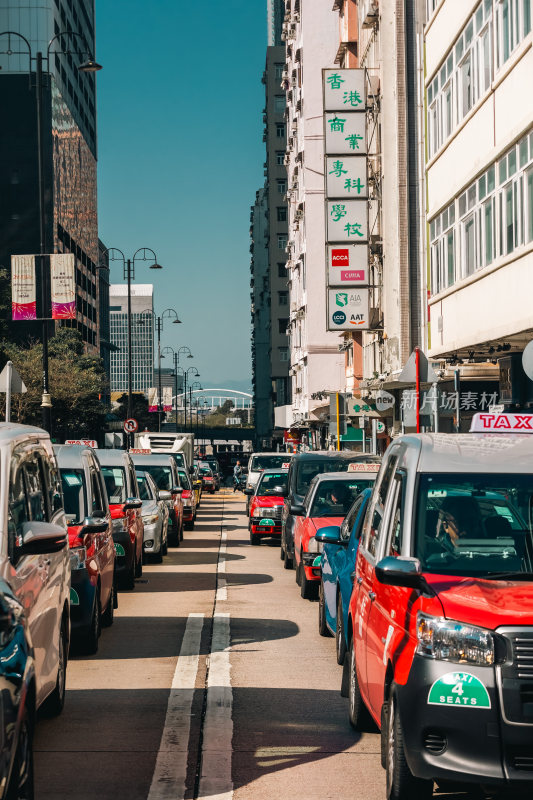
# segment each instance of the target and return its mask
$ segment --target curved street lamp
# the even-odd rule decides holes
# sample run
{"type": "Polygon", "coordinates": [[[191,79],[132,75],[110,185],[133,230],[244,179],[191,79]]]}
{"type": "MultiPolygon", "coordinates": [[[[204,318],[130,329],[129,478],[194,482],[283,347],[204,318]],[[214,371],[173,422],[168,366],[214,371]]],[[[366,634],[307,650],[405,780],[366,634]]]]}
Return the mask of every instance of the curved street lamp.
{"type": "Polygon", "coordinates": [[[189,359],[194,358],[188,346],[181,346],[177,351],[169,345],[163,348],[161,357],[164,358],[165,354],[172,353],[174,365],[175,389],[175,417],[176,433],[178,430],[178,379],[178,374],[184,374],[183,368],[178,367],[179,361],[179,357],[182,352],[186,352],[189,359]],[[181,373],[177,371],[181,369],[181,373]]]}

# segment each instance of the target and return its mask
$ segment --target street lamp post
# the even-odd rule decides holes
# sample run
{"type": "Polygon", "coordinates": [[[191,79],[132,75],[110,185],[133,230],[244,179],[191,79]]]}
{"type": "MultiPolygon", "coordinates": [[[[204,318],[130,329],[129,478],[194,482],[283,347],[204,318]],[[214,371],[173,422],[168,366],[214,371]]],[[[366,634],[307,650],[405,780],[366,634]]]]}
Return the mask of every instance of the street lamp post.
{"type": "MultiPolygon", "coordinates": [[[[7,50],[0,51],[0,55],[29,55],[29,74],[31,87],[32,62],[35,62],[36,115],[38,162],[38,191],[40,254],[42,330],[42,400],[41,405],[43,426],[50,434],[52,425],[51,416],[52,405],[49,387],[48,326],[49,318],[49,283],[45,263],[45,257],[47,248],[45,206],[44,147],[44,140],[42,126],[43,78],[43,63],[46,63],[46,70],[49,75],[50,53],[53,42],[63,37],[82,40],[82,47],[84,37],[76,31],[66,30],[58,33],[49,41],[46,52],[38,51],[34,57],[29,40],[20,33],[12,31],[0,31],[0,37],[8,37],[7,50]],[[12,37],[24,43],[26,50],[21,52],[12,49],[11,44],[12,37]]],[[[78,65],[78,71],[92,73],[102,68],[94,59],[91,53],[85,49],[77,50],[63,49],[58,52],[63,55],[87,56],[87,59],[78,65]]]]}
{"type": "MultiPolygon", "coordinates": [[[[191,371],[194,375],[194,377],[200,377],[200,374],[196,368],[192,366],[187,369],[188,370],[183,370],[184,378],[184,391],[185,413],[185,430],[187,430],[187,405],[186,407],[187,399],[187,386],[188,376],[191,371]]],[[[191,431],[192,431],[192,409],[190,406],[189,414],[191,431]]]]}
{"type": "Polygon", "coordinates": [[[162,357],[161,346],[161,334],[165,317],[172,318],[172,322],[175,324],[182,324],[175,309],[168,308],[155,318],[157,330],[157,344],[158,366],[158,430],[161,431],[162,415],[163,411],[162,392],[162,382],[161,361],[162,357]]]}
{"type": "MultiPolygon", "coordinates": [[[[178,430],[178,407],[177,403],[178,391],[178,373],[179,375],[178,367],[180,354],[185,353],[187,354],[187,358],[192,359],[193,357],[189,347],[185,346],[182,346],[176,351],[170,346],[164,347],[162,353],[163,357],[167,352],[172,354],[174,363],[175,393],[175,417],[176,433],[178,430]]],[[[181,374],[183,374],[183,369],[181,368],[181,374]]]]}
{"type": "MultiPolygon", "coordinates": [[[[135,277],[135,263],[136,259],[143,261],[153,261],[149,268],[152,269],[161,269],[162,267],[158,262],[155,252],[150,248],[142,247],[137,249],[131,258],[126,258],[124,254],[120,249],[111,247],[105,250],[102,255],[108,256],[110,261],[122,261],[123,265],[123,278],[127,283],[127,333],[128,355],[127,374],[128,372],[128,386],[127,419],[131,418],[133,413],[133,402],[132,398],[133,390],[133,367],[132,344],[132,319],[131,296],[131,284],[135,277]],[[150,258],[146,255],[150,253],[150,258]]],[[[129,439],[129,434],[126,434],[127,440],[129,439]]],[[[101,266],[108,268],[106,264],[101,266]]]]}

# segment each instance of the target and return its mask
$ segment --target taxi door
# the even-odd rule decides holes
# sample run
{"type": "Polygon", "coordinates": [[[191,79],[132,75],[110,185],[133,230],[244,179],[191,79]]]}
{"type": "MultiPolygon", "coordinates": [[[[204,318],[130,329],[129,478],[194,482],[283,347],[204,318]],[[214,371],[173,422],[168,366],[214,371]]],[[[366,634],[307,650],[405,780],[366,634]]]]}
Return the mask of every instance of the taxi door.
{"type": "MultiPolygon", "coordinates": [[[[373,573],[372,601],[369,607],[366,647],[367,669],[367,693],[371,709],[379,720],[384,696],[385,677],[394,635],[399,623],[403,624],[406,608],[413,590],[399,587],[387,586],[379,582],[373,573]]],[[[400,556],[403,535],[402,514],[404,503],[405,480],[403,471],[397,471],[391,484],[385,511],[381,545],[378,555],[378,560],[386,556],[400,556]]]]}

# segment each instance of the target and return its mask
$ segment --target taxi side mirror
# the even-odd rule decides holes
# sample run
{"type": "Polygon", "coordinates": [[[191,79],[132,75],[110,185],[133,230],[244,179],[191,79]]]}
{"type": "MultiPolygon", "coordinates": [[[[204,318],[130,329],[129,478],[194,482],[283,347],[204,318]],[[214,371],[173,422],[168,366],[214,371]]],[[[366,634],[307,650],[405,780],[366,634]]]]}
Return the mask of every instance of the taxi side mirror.
{"type": "Polygon", "coordinates": [[[304,505],[296,504],[291,504],[290,509],[290,514],[294,516],[305,516],[306,512],[305,506],[304,505]]]}
{"type": "Polygon", "coordinates": [[[375,572],[377,580],[384,585],[404,587],[415,589],[422,591],[428,591],[429,587],[421,570],[419,559],[387,556],[376,565],[375,572]]]}
{"type": "Polygon", "coordinates": [[[328,526],[321,528],[315,533],[315,540],[326,544],[347,545],[347,540],[341,539],[341,528],[338,526],[328,526]]]}
{"type": "Polygon", "coordinates": [[[249,496],[253,496],[254,494],[254,490],[251,488],[245,488],[244,490],[244,494],[249,496]]]}

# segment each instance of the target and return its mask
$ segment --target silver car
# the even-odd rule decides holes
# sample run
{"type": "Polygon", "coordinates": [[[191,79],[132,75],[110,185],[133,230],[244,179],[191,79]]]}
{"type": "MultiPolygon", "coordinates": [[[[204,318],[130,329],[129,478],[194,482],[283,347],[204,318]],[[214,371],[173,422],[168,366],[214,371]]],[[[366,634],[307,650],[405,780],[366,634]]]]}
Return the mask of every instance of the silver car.
{"type": "Polygon", "coordinates": [[[49,436],[45,431],[35,427],[9,423],[0,423],[0,576],[8,585],[25,610],[35,663],[35,703],[38,708],[46,699],[49,713],[58,714],[63,709],[70,633],[70,570],[67,528],[59,472],[49,436]]]}
{"type": "Polygon", "coordinates": [[[168,525],[169,513],[166,501],[160,498],[161,493],[157,488],[152,476],[141,468],[136,467],[136,474],[140,498],[142,502],[142,515],[144,526],[143,555],[146,562],[147,555],[152,555],[157,563],[161,563],[168,550],[168,525]]]}

